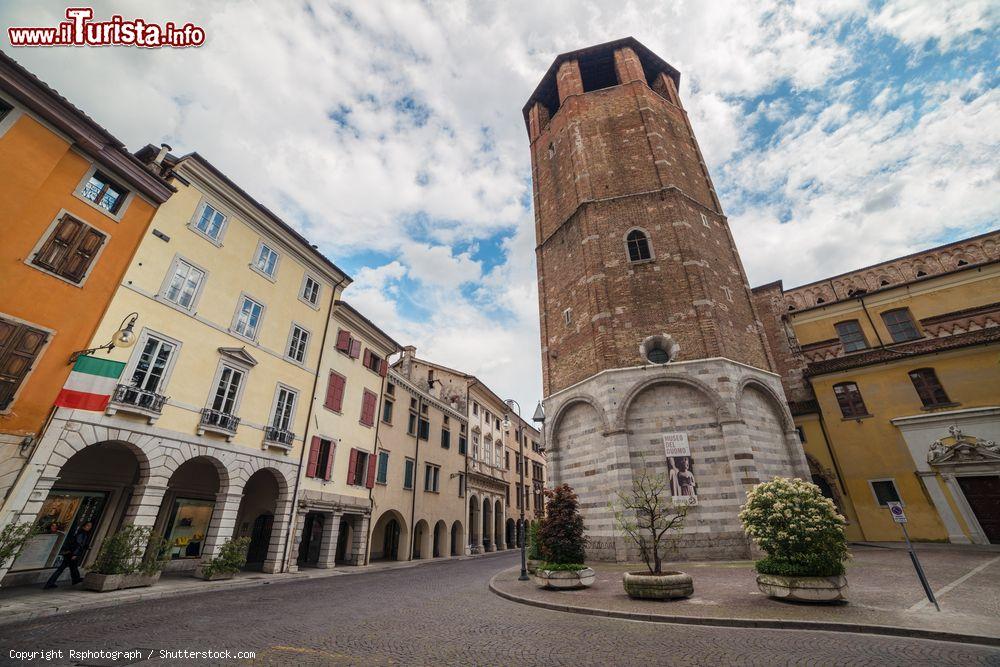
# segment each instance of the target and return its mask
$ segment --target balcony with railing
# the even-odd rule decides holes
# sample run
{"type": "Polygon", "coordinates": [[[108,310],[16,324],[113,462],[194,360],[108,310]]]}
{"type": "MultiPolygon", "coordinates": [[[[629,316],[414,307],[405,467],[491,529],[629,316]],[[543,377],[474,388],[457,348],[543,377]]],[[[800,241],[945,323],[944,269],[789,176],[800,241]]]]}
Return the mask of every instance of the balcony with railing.
{"type": "Polygon", "coordinates": [[[199,435],[209,432],[219,433],[226,436],[227,441],[232,439],[238,428],[240,421],[239,417],[220,411],[208,408],[204,408],[201,412],[201,416],[198,431],[199,435]]]}
{"type": "Polygon", "coordinates": [[[288,430],[270,426],[266,426],[264,430],[264,447],[275,447],[289,450],[292,448],[295,438],[295,434],[288,430]]]}
{"type": "Polygon", "coordinates": [[[163,407],[168,397],[133,385],[119,384],[112,395],[106,414],[113,415],[119,411],[138,414],[146,416],[152,425],[161,414],[163,407]]]}

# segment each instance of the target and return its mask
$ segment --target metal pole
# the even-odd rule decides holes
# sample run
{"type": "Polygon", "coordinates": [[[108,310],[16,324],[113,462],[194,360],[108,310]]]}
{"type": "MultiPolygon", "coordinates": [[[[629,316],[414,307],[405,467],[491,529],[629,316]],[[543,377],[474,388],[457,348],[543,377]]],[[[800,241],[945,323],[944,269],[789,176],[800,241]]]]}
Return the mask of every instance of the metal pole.
{"type": "Polygon", "coordinates": [[[911,560],[915,569],[919,580],[929,601],[936,607],[937,611],[941,611],[937,601],[922,569],[922,567],[909,539],[905,523],[900,523],[909,554],[911,560]]]}

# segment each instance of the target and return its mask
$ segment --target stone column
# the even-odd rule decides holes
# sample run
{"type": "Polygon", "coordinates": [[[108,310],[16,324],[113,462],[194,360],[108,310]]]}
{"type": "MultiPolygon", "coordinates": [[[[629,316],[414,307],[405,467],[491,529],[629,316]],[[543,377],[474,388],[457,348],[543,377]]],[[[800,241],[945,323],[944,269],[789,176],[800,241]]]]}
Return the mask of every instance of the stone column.
{"type": "Polygon", "coordinates": [[[645,81],[646,78],[640,60],[631,47],[623,47],[614,51],[614,62],[618,83],[623,84],[633,81],[645,81]]]}
{"type": "Polygon", "coordinates": [[[157,478],[135,488],[125,513],[124,520],[125,525],[146,526],[151,527],[155,525],[164,496],[167,491],[166,479],[157,478]]]}
{"type": "Polygon", "coordinates": [[[274,516],[267,554],[262,565],[262,571],[266,573],[279,573],[283,564],[283,547],[288,534],[289,526],[289,518],[292,513],[292,503],[291,494],[286,494],[286,498],[280,498],[276,503],[274,516]]]}
{"type": "Polygon", "coordinates": [[[236,519],[242,498],[242,490],[235,492],[221,492],[217,495],[212,517],[205,537],[205,541],[202,551],[202,557],[205,562],[216,556],[221,545],[234,534],[236,519]]]}
{"type": "Polygon", "coordinates": [[[323,514],[324,521],[319,553],[316,567],[321,568],[335,568],[336,552],[339,535],[340,523],[343,512],[337,511],[323,514]]]}
{"type": "Polygon", "coordinates": [[[364,515],[357,518],[353,521],[353,530],[352,541],[349,547],[351,565],[358,566],[364,564],[364,555],[367,549],[367,541],[370,519],[370,515],[364,515]]]}
{"type": "Polygon", "coordinates": [[[288,567],[286,568],[288,572],[297,572],[299,568],[297,561],[299,551],[303,537],[303,532],[305,519],[307,512],[304,508],[300,508],[296,513],[292,528],[291,549],[288,555],[288,567]]]}

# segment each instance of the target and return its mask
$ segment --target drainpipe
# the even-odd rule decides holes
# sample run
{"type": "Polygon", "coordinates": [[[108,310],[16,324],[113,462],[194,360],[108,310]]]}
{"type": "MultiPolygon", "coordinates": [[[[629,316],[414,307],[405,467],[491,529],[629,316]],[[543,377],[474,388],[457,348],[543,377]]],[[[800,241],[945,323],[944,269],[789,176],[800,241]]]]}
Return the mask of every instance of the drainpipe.
{"type": "Polygon", "coordinates": [[[323,355],[333,308],[337,293],[345,281],[346,277],[337,283],[331,293],[327,316],[321,341],[321,346],[310,399],[306,422],[306,430],[303,434],[303,443],[298,464],[289,518],[289,528],[286,535],[280,572],[288,572],[289,551],[291,535],[295,528],[295,517],[301,477],[301,470],[307,446],[305,436],[308,431],[310,422],[313,416],[315,401],[323,355]]]}
{"type": "Polygon", "coordinates": [[[470,447],[472,432],[470,401],[470,388],[478,381],[474,379],[467,383],[466,392],[466,402],[467,434],[465,461],[465,501],[464,516],[467,526],[467,540],[471,555],[473,543],[472,544],[473,528],[469,504],[469,486],[470,478],[469,469],[470,447]]]}
{"type": "Polygon", "coordinates": [[[410,528],[411,534],[409,554],[409,560],[413,560],[414,549],[415,545],[415,509],[417,490],[417,481],[419,466],[420,429],[423,400],[422,395],[418,394],[418,399],[416,419],[415,440],[414,471],[411,504],[410,528]]]}
{"type": "Polygon", "coordinates": [[[864,300],[864,295],[860,295],[858,300],[862,308],[865,313],[870,325],[876,336],[880,348],[885,348],[885,344],[882,340],[878,330],[874,323],[866,304],[864,300]]]}
{"type": "MultiPolygon", "coordinates": [[[[382,419],[382,413],[388,379],[388,355],[383,361],[386,365],[386,375],[382,378],[381,385],[380,395],[375,418],[375,445],[373,449],[376,460],[376,477],[377,475],[378,461],[377,459],[380,447],[379,434],[379,430],[382,419]]],[[[369,526],[366,535],[363,563],[366,567],[369,563],[370,553],[370,541],[374,526],[371,517],[374,513],[375,509],[374,496],[374,484],[369,490],[370,511],[369,526]]]]}

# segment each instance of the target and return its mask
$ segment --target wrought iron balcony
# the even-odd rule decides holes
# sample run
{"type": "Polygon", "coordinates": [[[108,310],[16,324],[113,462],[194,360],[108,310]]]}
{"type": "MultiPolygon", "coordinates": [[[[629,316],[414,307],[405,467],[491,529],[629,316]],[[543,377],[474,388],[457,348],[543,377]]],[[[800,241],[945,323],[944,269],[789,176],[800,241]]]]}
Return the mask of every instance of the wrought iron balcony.
{"type": "Polygon", "coordinates": [[[265,426],[265,444],[284,448],[291,449],[296,435],[291,431],[270,426],[265,426]]]}
{"type": "Polygon", "coordinates": [[[219,432],[229,435],[235,434],[241,419],[236,416],[220,411],[208,408],[204,408],[201,413],[200,426],[200,431],[209,430],[219,432]]]}
{"type": "Polygon", "coordinates": [[[114,391],[108,413],[113,414],[118,410],[146,415],[152,420],[160,415],[164,404],[168,400],[166,396],[133,385],[119,384],[114,391]]]}

